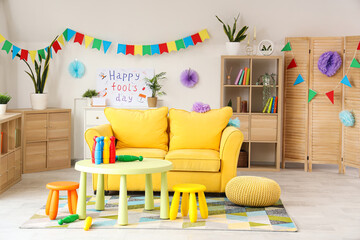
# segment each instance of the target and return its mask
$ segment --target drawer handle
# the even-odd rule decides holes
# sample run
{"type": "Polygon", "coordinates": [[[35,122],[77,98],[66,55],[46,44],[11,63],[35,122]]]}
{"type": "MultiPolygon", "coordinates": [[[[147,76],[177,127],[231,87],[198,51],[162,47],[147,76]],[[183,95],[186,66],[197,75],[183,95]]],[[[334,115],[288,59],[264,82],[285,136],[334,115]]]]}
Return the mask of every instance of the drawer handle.
{"type": "Polygon", "coordinates": [[[99,119],[98,115],[96,118],[97,119],[99,119]]]}

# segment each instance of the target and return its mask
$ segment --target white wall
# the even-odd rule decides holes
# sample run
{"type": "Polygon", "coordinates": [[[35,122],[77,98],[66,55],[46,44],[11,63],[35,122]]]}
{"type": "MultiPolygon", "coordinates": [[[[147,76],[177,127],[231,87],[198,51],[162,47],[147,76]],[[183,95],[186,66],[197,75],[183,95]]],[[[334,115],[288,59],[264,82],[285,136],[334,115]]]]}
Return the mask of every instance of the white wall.
{"type": "MultiPolygon", "coordinates": [[[[202,101],[210,104],[213,109],[219,107],[220,99],[219,83],[220,79],[220,55],[225,52],[224,45],[226,39],[221,26],[214,16],[216,14],[228,22],[232,22],[232,17],[241,12],[241,24],[249,25],[251,29],[256,24],[258,40],[267,39],[273,40],[277,48],[275,54],[279,55],[286,36],[332,36],[359,35],[360,9],[360,1],[354,0],[341,1],[337,0],[317,1],[310,0],[294,1],[278,1],[256,0],[249,1],[235,0],[222,1],[184,0],[178,2],[161,0],[144,1],[134,0],[130,1],[108,0],[46,0],[1,0],[0,5],[0,33],[18,46],[27,49],[38,49],[44,47],[67,27],[98,38],[113,41],[113,45],[107,54],[94,50],[90,50],[73,43],[68,44],[53,58],[46,90],[50,95],[50,106],[73,108],[73,99],[80,96],[87,88],[95,88],[96,69],[103,67],[153,67],[156,72],[167,71],[168,80],[165,84],[165,90],[168,95],[164,97],[164,104],[170,107],[182,108],[190,110],[194,101],[202,101]],[[152,56],[126,56],[116,54],[116,43],[121,42],[129,44],[154,44],[178,39],[199,31],[204,28],[208,29],[211,39],[194,47],[174,53],[152,56]],[[179,73],[189,67],[198,71],[200,78],[199,84],[192,89],[187,89],[179,83],[179,73]],[[86,65],[86,75],[81,79],[74,79],[68,74],[67,67],[76,57],[86,65]]],[[[33,90],[32,81],[24,74],[25,64],[17,60],[12,60],[4,51],[0,51],[0,90],[5,89],[14,97],[9,107],[30,107],[29,95],[33,90]],[[5,77],[6,85],[2,82],[5,77]]]]}

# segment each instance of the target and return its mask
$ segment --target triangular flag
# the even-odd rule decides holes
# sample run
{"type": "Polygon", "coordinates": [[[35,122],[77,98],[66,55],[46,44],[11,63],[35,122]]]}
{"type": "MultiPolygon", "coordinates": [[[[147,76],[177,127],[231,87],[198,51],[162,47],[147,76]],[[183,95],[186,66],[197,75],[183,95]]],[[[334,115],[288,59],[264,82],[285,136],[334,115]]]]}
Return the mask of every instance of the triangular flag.
{"type": "Polygon", "coordinates": [[[317,95],[317,92],[313,91],[315,90],[309,89],[308,103],[309,102],[317,95]]]}
{"type": "MultiPolygon", "coordinates": [[[[357,48],[357,50],[360,50],[360,40],[357,48]]],[[[1,41],[0,40],[0,42],[1,42],[1,41]]]]}
{"type": "MultiPolygon", "coordinates": [[[[50,48],[50,56],[52,59],[52,48],[50,48]]],[[[46,53],[48,53],[48,48],[50,47],[46,47],[45,50],[46,53]]]]}
{"type": "Polygon", "coordinates": [[[112,43],[113,42],[103,40],[103,45],[104,53],[106,53],[107,52],[109,48],[112,43]]]}
{"type": "Polygon", "coordinates": [[[68,41],[76,34],[76,31],[73,30],[68,28],[67,31],[66,37],[65,40],[68,41]]]}
{"type": "Polygon", "coordinates": [[[6,40],[0,33],[0,43],[6,40]]]}
{"type": "Polygon", "coordinates": [[[88,47],[93,40],[95,38],[85,35],[85,48],[89,48],[88,47]]]}
{"type": "Polygon", "coordinates": [[[28,58],[28,50],[22,49],[21,48],[20,60],[23,60],[23,58],[26,62],[28,58]]]}
{"type": "Polygon", "coordinates": [[[100,50],[101,46],[102,40],[98,39],[95,38],[93,42],[92,48],[96,48],[96,49],[100,50]]]}
{"type": "Polygon", "coordinates": [[[288,69],[294,68],[297,67],[296,63],[294,58],[293,58],[287,68],[288,69]]]}
{"type": "Polygon", "coordinates": [[[291,51],[292,49],[289,41],[283,48],[281,51],[291,51]]]}
{"type": "Polygon", "coordinates": [[[33,63],[34,63],[36,56],[37,51],[36,50],[33,50],[29,51],[29,54],[33,63]]]}
{"type": "Polygon", "coordinates": [[[6,40],[4,44],[3,45],[2,50],[5,50],[7,53],[8,54],[12,46],[12,43],[7,40],[6,40]]]}
{"type": "Polygon", "coordinates": [[[352,87],[352,86],[346,74],[341,81],[341,83],[350,87],[352,87]]]}
{"type": "Polygon", "coordinates": [[[77,32],[74,39],[74,43],[76,43],[76,42],[80,44],[81,45],[82,45],[84,37],[84,34],[79,33],[77,32]]]}
{"type": "Polygon", "coordinates": [[[359,68],[360,68],[360,64],[354,57],[352,61],[352,62],[350,66],[350,67],[359,68]]]}
{"type": "Polygon", "coordinates": [[[68,30],[69,29],[65,29],[62,35],[63,35],[64,38],[67,42],[67,40],[68,32],[67,34],[68,30]]]}
{"type": "Polygon", "coordinates": [[[64,45],[64,40],[63,35],[60,35],[57,39],[57,41],[63,45],[64,47],[65,43],[64,45]]]}
{"type": "Polygon", "coordinates": [[[304,82],[304,80],[302,76],[300,75],[302,74],[299,74],[295,82],[294,81],[294,86],[300,83],[304,82]]]}
{"type": "Polygon", "coordinates": [[[20,50],[20,48],[19,48],[14,45],[13,44],[13,48],[12,52],[13,50],[12,55],[12,59],[14,59],[17,54],[20,50]]]}
{"type": "Polygon", "coordinates": [[[53,43],[52,47],[54,50],[56,54],[60,49],[61,51],[61,47],[57,40],[53,43]]]}
{"type": "Polygon", "coordinates": [[[210,38],[208,33],[207,30],[208,29],[205,29],[201,31],[200,30],[199,34],[202,41],[206,40],[204,39],[209,39],[210,38]]]}
{"type": "Polygon", "coordinates": [[[333,91],[327,92],[326,95],[332,103],[333,105],[334,103],[334,89],[333,91]]]}

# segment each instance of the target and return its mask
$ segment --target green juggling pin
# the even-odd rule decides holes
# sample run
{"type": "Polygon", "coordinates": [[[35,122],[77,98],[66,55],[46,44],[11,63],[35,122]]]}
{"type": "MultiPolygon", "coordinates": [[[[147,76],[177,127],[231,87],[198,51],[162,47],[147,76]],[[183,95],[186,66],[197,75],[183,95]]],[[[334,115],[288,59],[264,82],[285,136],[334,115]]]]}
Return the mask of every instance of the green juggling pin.
{"type": "Polygon", "coordinates": [[[128,155],[117,155],[116,157],[116,161],[124,162],[137,161],[137,160],[142,161],[143,159],[143,157],[142,156],[136,157],[138,156],[128,155]]]}
{"type": "Polygon", "coordinates": [[[77,214],[72,214],[74,215],[70,215],[62,219],[60,219],[58,220],[58,224],[61,225],[64,223],[70,223],[76,221],[78,218],[79,220],[79,215],[77,214]]]}

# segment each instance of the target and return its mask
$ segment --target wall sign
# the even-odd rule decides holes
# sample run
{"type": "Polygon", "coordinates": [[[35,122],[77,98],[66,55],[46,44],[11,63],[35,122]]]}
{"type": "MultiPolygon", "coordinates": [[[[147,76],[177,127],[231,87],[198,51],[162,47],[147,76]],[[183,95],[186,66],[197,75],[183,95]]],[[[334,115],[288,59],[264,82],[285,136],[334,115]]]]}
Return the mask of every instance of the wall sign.
{"type": "Polygon", "coordinates": [[[97,90],[99,93],[99,97],[103,97],[106,98],[106,106],[123,107],[143,107],[147,108],[147,97],[150,96],[151,98],[151,91],[146,85],[144,79],[146,77],[151,79],[154,75],[154,69],[125,69],[106,68],[97,70],[97,90]]]}

